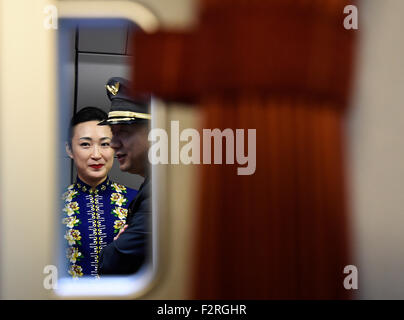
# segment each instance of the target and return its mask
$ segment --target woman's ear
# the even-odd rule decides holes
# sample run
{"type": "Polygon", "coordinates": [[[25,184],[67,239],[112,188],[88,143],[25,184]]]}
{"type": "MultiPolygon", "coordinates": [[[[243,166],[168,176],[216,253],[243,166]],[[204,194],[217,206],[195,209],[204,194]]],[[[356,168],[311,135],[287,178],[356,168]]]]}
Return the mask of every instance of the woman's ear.
{"type": "Polygon", "coordinates": [[[73,156],[71,148],[69,144],[69,143],[66,142],[65,146],[66,152],[71,159],[73,159],[73,156]]]}

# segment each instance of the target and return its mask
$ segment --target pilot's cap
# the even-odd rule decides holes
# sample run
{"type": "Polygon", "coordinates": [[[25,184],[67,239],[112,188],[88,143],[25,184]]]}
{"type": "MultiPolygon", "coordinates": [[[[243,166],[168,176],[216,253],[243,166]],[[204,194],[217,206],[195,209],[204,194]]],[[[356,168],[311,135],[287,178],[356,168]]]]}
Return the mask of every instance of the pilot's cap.
{"type": "Polygon", "coordinates": [[[151,119],[151,116],[149,111],[150,105],[150,95],[138,95],[134,96],[130,94],[130,89],[131,85],[128,80],[120,77],[111,77],[105,86],[107,95],[111,102],[111,107],[107,119],[99,123],[99,125],[129,124],[144,122],[151,119]]]}

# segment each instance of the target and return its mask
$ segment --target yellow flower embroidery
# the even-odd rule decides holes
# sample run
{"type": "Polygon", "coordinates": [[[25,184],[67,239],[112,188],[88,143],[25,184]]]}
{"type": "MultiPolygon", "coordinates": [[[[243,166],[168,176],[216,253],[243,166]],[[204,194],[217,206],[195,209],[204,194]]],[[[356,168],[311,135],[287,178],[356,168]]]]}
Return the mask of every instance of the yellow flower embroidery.
{"type": "Polygon", "coordinates": [[[73,278],[75,278],[83,276],[82,269],[80,266],[73,264],[70,268],[68,272],[73,278]]]}
{"type": "Polygon", "coordinates": [[[126,192],[126,187],[120,184],[116,183],[112,183],[112,186],[116,192],[120,193],[121,192],[126,192]]]}
{"type": "Polygon", "coordinates": [[[79,213],[79,207],[77,202],[70,202],[69,204],[68,202],[63,210],[67,213],[68,217],[69,216],[73,215],[75,213],[79,213]]]}
{"type": "Polygon", "coordinates": [[[72,228],[79,223],[79,220],[74,216],[66,218],[65,217],[62,221],[63,224],[66,224],[68,228],[72,228]]]}
{"type": "Polygon", "coordinates": [[[113,211],[114,215],[118,217],[119,219],[124,220],[126,219],[128,210],[124,208],[118,207],[116,207],[113,211]]]}
{"type": "Polygon", "coordinates": [[[113,193],[111,196],[111,204],[113,204],[115,203],[116,205],[121,206],[126,202],[126,198],[121,194],[117,193],[113,193]]]}
{"type": "Polygon", "coordinates": [[[79,244],[81,244],[80,239],[81,241],[81,237],[80,232],[79,230],[78,230],[71,229],[67,230],[65,235],[64,238],[68,241],[69,245],[73,245],[77,243],[76,242],[79,244]]]}
{"type": "Polygon", "coordinates": [[[120,229],[124,226],[125,222],[122,220],[116,220],[114,223],[114,227],[116,230],[116,231],[120,229]]]}
{"type": "Polygon", "coordinates": [[[67,250],[67,257],[72,263],[76,263],[77,259],[82,256],[81,252],[78,251],[78,248],[73,247],[69,247],[67,250]]]}
{"type": "Polygon", "coordinates": [[[75,211],[80,209],[79,208],[79,207],[77,202],[71,202],[70,204],[70,208],[75,211]]]}
{"type": "Polygon", "coordinates": [[[68,202],[71,202],[73,198],[78,192],[74,190],[69,190],[67,191],[62,195],[62,199],[68,202]]]}

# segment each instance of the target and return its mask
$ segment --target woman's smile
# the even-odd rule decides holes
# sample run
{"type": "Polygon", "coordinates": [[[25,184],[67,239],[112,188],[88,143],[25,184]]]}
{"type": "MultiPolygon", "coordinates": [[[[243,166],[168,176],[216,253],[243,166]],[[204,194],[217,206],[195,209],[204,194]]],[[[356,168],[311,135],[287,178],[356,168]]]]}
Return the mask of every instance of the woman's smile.
{"type": "Polygon", "coordinates": [[[105,165],[103,164],[93,164],[95,165],[91,165],[89,166],[95,169],[100,169],[105,165]]]}

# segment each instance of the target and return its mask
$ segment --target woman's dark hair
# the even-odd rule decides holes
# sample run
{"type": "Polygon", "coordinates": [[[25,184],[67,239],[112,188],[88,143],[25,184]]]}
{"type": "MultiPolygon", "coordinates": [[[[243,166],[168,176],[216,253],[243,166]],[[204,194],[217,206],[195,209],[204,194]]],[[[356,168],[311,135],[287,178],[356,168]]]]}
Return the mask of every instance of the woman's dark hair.
{"type": "Polygon", "coordinates": [[[100,121],[104,120],[108,117],[107,113],[100,109],[96,107],[94,107],[88,106],[83,108],[75,114],[73,116],[70,122],[68,136],[68,142],[70,149],[71,147],[73,132],[74,128],[77,124],[89,121],[100,121]]]}

